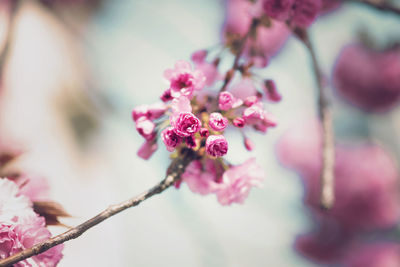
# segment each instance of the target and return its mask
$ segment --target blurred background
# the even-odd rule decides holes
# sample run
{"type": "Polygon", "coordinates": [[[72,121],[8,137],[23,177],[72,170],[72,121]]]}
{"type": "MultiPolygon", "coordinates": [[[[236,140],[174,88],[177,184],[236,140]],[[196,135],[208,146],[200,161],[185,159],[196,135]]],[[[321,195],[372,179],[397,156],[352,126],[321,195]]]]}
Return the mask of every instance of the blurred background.
{"type": "MultiPolygon", "coordinates": [[[[25,171],[47,177],[51,186],[52,199],[58,201],[74,217],[64,220],[65,224],[73,226],[93,216],[111,204],[122,201],[152,186],[163,178],[169,162],[167,150],[162,146],[148,162],[136,156],[136,152],[144,140],[136,132],[131,116],[131,109],[139,104],[155,103],[168,84],[163,80],[163,71],[180,59],[188,60],[193,51],[214,46],[219,43],[224,16],[225,2],[212,0],[150,0],[96,1],[21,1],[12,21],[12,42],[7,44],[10,19],[6,3],[0,11],[0,47],[9,51],[1,69],[0,100],[0,139],[23,147],[24,153],[17,163],[25,171]]],[[[104,222],[77,239],[66,243],[61,266],[315,266],[292,249],[295,236],[310,229],[311,218],[303,205],[303,185],[295,173],[282,167],[276,157],[276,143],[285,131],[295,124],[301,123],[317,116],[315,84],[307,52],[299,41],[291,37],[262,73],[275,81],[284,100],[277,104],[269,104],[268,109],[278,117],[278,126],[264,135],[250,134],[257,148],[251,152],[244,150],[240,136],[230,135],[230,148],[227,158],[236,163],[254,155],[267,173],[263,188],[252,190],[244,205],[220,206],[213,195],[205,197],[191,193],[185,184],[178,190],[172,189],[104,222]]],[[[309,30],[324,72],[328,80],[340,50],[347,44],[354,42],[361,31],[366,28],[378,43],[400,38],[400,19],[394,15],[383,13],[355,3],[348,3],[321,17],[309,30]]],[[[367,114],[348,104],[332,92],[336,138],[353,142],[361,137],[372,139],[383,146],[398,160],[400,156],[400,108],[394,108],[389,113],[367,114]]],[[[52,232],[56,234],[64,231],[63,227],[53,227],[52,232]]]]}

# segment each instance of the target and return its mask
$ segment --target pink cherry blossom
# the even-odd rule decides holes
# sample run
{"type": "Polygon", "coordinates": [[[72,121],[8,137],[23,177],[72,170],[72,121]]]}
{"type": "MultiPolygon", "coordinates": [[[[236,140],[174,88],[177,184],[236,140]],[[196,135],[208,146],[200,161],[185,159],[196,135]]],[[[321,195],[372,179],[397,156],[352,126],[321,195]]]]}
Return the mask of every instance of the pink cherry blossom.
{"type": "Polygon", "coordinates": [[[400,56],[399,49],[388,50],[384,51],[377,51],[360,44],[354,44],[346,47],[341,51],[334,69],[334,84],[338,92],[341,96],[352,104],[366,111],[378,112],[387,110],[399,103],[400,97],[400,56]]]}
{"type": "Polygon", "coordinates": [[[146,160],[150,158],[155,151],[156,151],[158,147],[157,143],[153,141],[146,141],[140,148],[137,153],[138,156],[146,160]]]}
{"type": "Polygon", "coordinates": [[[214,157],[220,157],[225,155],[226,153],[227,155],[228,148],[228,144],[224,136],[222,135],[211,135],[207,138],[206,143],[206,150],[208,154],[214,157]]]}
{"type": "Polygon", "coordinates": [[[187,167],[183,175],[182,176],[182,180],[187,183],[188,187],[192,192],[204,195],[216,192],[219,187],[218,181],[217,168],[218,162],[213,160],[207,159],[204,165],[199,160],[191,162],[187,167]]]}
{"type": "Polygon", "coordinates": [[[168,89],[163,92],[163,93],[160,97],[160,98],[163,102],[167,102],[173,99],[172,95],[171,94],[171,89],[168,89]]]}
{"type": "Polygon", "coordinates": [[[288,20],[292,14],[292,9],[295,2],[297,3],[297,1],[295,0],[264,0],[263,3],[263,7],[266,14],[270,17],[277,20],[282,21],[288,20]]]}
{"type": "Polygon", "coordinates": [[[249,107],[251,106],[259,101],[259,98],[255,95],[251,96],[249,96],[245,98],[244,103],[245,106],[249,107]]]}
{"type": "Polygon", "coordinates": [[[218,71],[217,65],[213,63],[211,63],[204,61],[205,62],[197,63],[195,65],[197,70],[201,71],[204,74],[205,78],[205,85],[207,86],[211,86],[217,81],[222,79],[222,76],[218,71]]]}
{"type": "MultiPolygon", "coordinates": [[[[274,20],[271,20],[271,27],[257,27],[256,38],[250,38],[245,45],[243,54],[246,59],[251,60],[256,67],[266,67],[270,57],[276,54],[283,46],[291,33],[285,23],[274,20]]],[[[262,2],[261,0],[253,2],[246,0],[226,0],[225,22],[223,28],[223,41],[229,45],[234,43],[244,37],[249,29],[251,22],[254,17],[260,17],[262,12],[262,2]]]]}
{"type": "Polygon", "coordinates": [[[302,27],[307,27],[311,25],[320,13],[322,6],[322,0],[295,0],[295,3],[293,7],[293,11],[292,22],[296,25],[302,27]]]}
{"type": "Polygon", "coordinates": [[[241,100],[245,100],[247,97],[256,95],[257,93],[257,91],[254,85],[254,82],[249,78],[242,78],[241,81],[232,86],[229,90],[235,97],[241,99],[241,100]]]}
{"type": "Polygon", "coordinates": [[[331,218],[321,217],[315,224],[314,228],[308,233],[297,236],[294,245],[295,250],[304,256],[320,264],[334,264],[340,262],[345,256],[354,237],[352,232],[349,232],[342,228],[340,224],[331,218]]]}
{"type": "Polygon", "coordinates": [[[261,102],[257,102],[257,103],[243,110],[242,116],[244,120],[247,125],[253,125],[255,129],[264,133],[266,132],[268,128],[277,126],[276,118],[270,113],[264,110],[262,106],[261,102]]]}
{"type": "Polygon", "coordinates": [[[5,178],[0,178],[0,222],[14,222],[25,216],[30,214],[34,214],[32,208],[32,204],[30,200],[25,196],[20,194],[18,186],[14,182],[9,180],[5,178]]]}
{"type": "Polygon", "coordinates": [[[254,144],[250,139],[246,137],[245,139],[244,137],[244,143],[245,147],[248,151],[252,151],[254,148],[254,144]]]}
{"type": "Polygon", "coordinates": [[[220,182],[220,187],[216,193],[218,201],[223,205],[229,205],[233,203],[243,203],[247,197],[252,187],[259,187],[262,185],[261,183],[264,177],[264,173],[261,167],[255,163],[255,158],[251,158],[242,164],[232,167],[223,173],[221,184],[220,182]]]}
{"type": "Polygon", "coordinates": [[[182,139],[182,138],[177,135],[172,127],[167,127],[169,128],[164,129],[161,134],[161,137],[163,141],[166,146],[167,150],[171,152],[181,143],[182,139]]]}
{"type": "Polygon", "coordinates": [[[180,96],[180,97],[175,98],[172,100],[172,104],[171,106],[173,113],[186,112],[192,112],[192,107],[188,98],[184,96],[180,96]]]}
{"type": "Polygon", "coordinates": [[[264,84],[264,91],[267,97],[267,99],[273,102],[279,102],[282,98],[282,97],[279,93],[276,88],[275,82],[272,80],[266,80],[264,84]]]}
{"type": "MultiPolygon", "coordinates": [[[[3,259],[30,247],[51,237],[50,233],[45,226],[45,219],[33,213],[22,218],[15,223],[0,222],[0,259],[3,259]]],[[[63,243],[46,251],[45,252],[14,264],[17,267],[36,266],[51,267],[56,266],[62,257],[63,243]]]]}
{"type": "Polygon", "coordinates": [[[228,119],[224,117],[221,113],[215,112],[214,112],[210,114],[209,119],[209,125],[213,130],[218,131],[223,131],[228,125],[228,119]]]}
{"type": "Polygon", "coordinates": [[[46,178],[38,176],[34,176],[30,175],[22,174],[18,179],[16,182],[20,187],[19,194],[23,195],[29,198],[32,202],[35,201],[47,201],[49,200],[50,188],[48,181],[46,178]]]}
{"type": "Polygon", "coordinates": [[[187,137],[192,135],[199,131],[201,127],[201,122],[195,115],[190,112],[179,112],[181,113],[174,114],[171,118],[171,124],[173,127],[176,134],[181,137],[187,137]]]}
{"type": "Polygon", "coordinates": [[[393,242],[389,241],[385,242],[381,241],[379,242],[371,243],[358,246],[349,251],[347,258],[343,262],[344,265],[350,267],[395,267],[400,266],[400,244],[393,242]]]}
{"type": "MultiPolygon", "coordinates": [[[[32,204],[27,197],[21,194],[17,185],[13,182],[4,178],[0,178],[0,259],[3,259],[32,246],[37,243],[44,241],[52,236],[45,226],[45,219],[37,215],[32,208],[32,204]]],[[[21,267],[30,266],[42,266],[47,267],[56,266],[62,256],[61,252],[64,245],[59,245],[41,254],[15,264],[15,266],[21,267]]]]}
{"type": "Polygon", "coordinates": [[[208,51],[206,50],[198,50],[191,54],[191,60],[196,64],[203,63],[205,60],[208,53],[208,51]]]}
{"type": "Polygon", "coordinates": [[[235,126],[239,128],[243,128],[245,125],[245,121],[244,119],[240,117],[236,117],[233,121],[234,126],[235,126]]]}
{"type": "Polygon", "coordinates": [[[219,104],[219,109],[220,109],[224,111],[231,110],[229,109],[235,108],[241,105],[243,102],[242,100],[234,97],[231,92],[224,91],[219,94],[219,100],[218,98],[219,104]]]}
{"type": "Polygon", "coordinates": [[[203,73],[199,70],[193,71],[191,66],[189,62],[183,61],[179,61],[175,63],[174,69],[167,69],[164,73],[164,77],[171,82],[170,83],[171,94],[174,98],[183,95],[187,97],[192,97],[194,90],[199,90],[203,88],[205,84],[205,77],[203,73]]]}
{"type": "Polygon", "coordinates": [[[140,135],[141,135],[148,141],[152,140],[154,139],[156,134],[155,131],[155,124],[151,121],[145,117],[140,117],[136,122],[136,128],[140,135]]]}
{"type": "Polygon", "coordinates": [[[199,132],[202,137],[208,137],[209,135],[209,130],[206,128],[201,128],[199,132]]]}
{"type": "Polygon", "coordinates": [[[284,136],[278,147],[278,155],[282,162],[300,173],[305,185],[305,203],[317,216],[330,217],[340,223],[342,227],[352,231],[385,228],[395,225],[400,218],[400,208],[398,184],[398,169],[389,154],[379,146],[367,144],[352,146],[336,145],[335,168],[334,172],[335,180],[335,205],[327,212],[321,213],[319,206],[321,159],[321,127],[315,123],[303,123],[302,127],[298,127],[284,136]]]}

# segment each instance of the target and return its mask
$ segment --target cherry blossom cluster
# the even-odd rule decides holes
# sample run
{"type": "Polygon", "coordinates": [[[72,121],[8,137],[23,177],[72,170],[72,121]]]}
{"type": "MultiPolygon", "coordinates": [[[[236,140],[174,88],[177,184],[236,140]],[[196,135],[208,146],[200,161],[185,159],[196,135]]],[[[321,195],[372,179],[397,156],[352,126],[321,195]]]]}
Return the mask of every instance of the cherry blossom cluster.
{"type": "Polygon", "coordinates": [[[399,250],[400,244],[390,241],[390,230],[398,224],[400,219],[399,173],[395,163],[391,157],[382,147],[368,143],[356,146],[336,145],[335,183],[335,205],[329,211],[322,211],[319,206],[320,188],[320,178],[321,163],[320,158],[322,153],[320,133],[321,129],[318,123],[307,123],[292,130],[282,137],[278,147],[278,155],[282,163],[298,172],[301,176],[305,188],[304,203],[311,212],[314,223],[314,227],[309,233],[298,236],[295,242],[295,249],[305,256],[319,263],[344,266],[369,266],[374,267],[390,265],[378,265],[382,262],[393,262],[393,266],[400,266],[399,250]],[[377,236],[385,231],[389,234],[378,237],[379,241],[368,242],[368,236],[372,235],[377,236]]]}
{"type": "MultiPolygon", "coordinates": [[[[237,129],[244,133],[244,128],[251,128],[264,133],[271,127],[276,126],[276,119],[264,109],[263,97],[273,101],[280,101],[280,96],[272,80],[268,80],[261,84],[262,91],[258,91],[250,77],[244,77],[226,90],[220,90],[216,94],[212,89],[223,82],[218,71],[218,64],[206,62],[207,50],[196,51],[192,56],[193,65],[186,61],[178,61],[173,68],[165,70],[164,74],[169,86],[162,94],[160,98],[162,102],[151,105],[144,105],[136,107],[132,113],[132,117],[136,124],[136,129],[146,140],[143,146],[138,150],[138,155],[147,160],[157,148],[158,135],[168,151],[176,153],[172,156],[179,156],[180,150],[184,148],[196,150],[200,158],[189,165],[181,180],[186,182],[192,191],[201,194],[215,193],[220,203],[226,205],[235,202],[242,203],[252,186],[259,186],[263,175],[260,167],[251,159],[240,165],[234,167],[222,158],[228,153],[229,145],[224,133],[228,128],[237,129]]],[[[248,150],[254,149],[251,142],[246,136],[244,144],[248,150]]]]}
{"type": "MultiPolygon", "coordinates": [[[[17,150],[0,143],[0,259],[4,259],[47,239],[51,238],[51,234],[46,226],[50,224],[55,224],[58,222],[56,217],[57,209],[52,210],[52,216],[45,212],[46,208],[44,205],[52,203],[48,198],[49,187],[47,182],[44,178],[16,173],[10,174],[3,178],[7,173],[5,167],[21,153],[17,150]],[[40,208],[41,211],[36,210],[40,208]]],[[[56,266],[62,257],[63,244],[61,244],[29,259],[21,261],[14,265],[19,267],[28,266],[40,266],[51,267],[56,266]]]]}

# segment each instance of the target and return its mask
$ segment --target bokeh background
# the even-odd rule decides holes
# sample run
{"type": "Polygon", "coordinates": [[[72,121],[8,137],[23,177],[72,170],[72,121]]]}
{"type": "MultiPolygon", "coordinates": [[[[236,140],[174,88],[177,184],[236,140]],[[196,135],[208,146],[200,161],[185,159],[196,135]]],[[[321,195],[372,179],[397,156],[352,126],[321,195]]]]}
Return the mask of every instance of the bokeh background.
{"type": "MultiPolygon", "coordinates": [[[[105,1],[94,9],[84,9],[79,5],[53,10],[34,1],[23,1],[16,17],[14,34],[9,57],[4,68],[0,94],[0,134],[2,139],[20,145],[25,151],[18,163],[22,169],[48,178],[52,189],[52,199],[60,202],[73,217],[63,221],[68,225],[75,225],[93,216],[109,205],[126,199],[152,186],[163,178],[169,162],[167,150],[162,146],[148,162],[135,155],[143,140],[136,132],[131,117],[132,108],[141,104],[156,102],[167,86],[161,74],[179,59],[188,59],[193,51],[218,44],[224,19],[224,2],[213,0],[123,0],[119,1],[105,1]]],[[[240,136],[228,135],[230,148],[227,158],[236,163],[254,155],[267,174],[263,189],[253,189],[244,205],[220,206],[214,196],[193,195],[184,184],[179,190],[171,189],[95,227],[76,240],[65,243],[64,258],[58,266],[314,266],[291,249],[295,236],[310,229],[310,217],[302,203],[303,186],[296,174],[281,167],[275,155],[275,143],[288,128],[316,116],[316,91],[307,51],[295,38],[291,37],[263,74],[275,80],[284,100],[277,104],[269,104],[268,109],[278,117],[279,125],[264,136],[259,134],[249,135],[257,147],[252,153],[244,150],[240,136]]],[[[355,41],[358,32],[366,28],[380,43],[400,36],[400,19],[353,3],[348,3],[331,13],[323,16],[309,29],[323,70],[328,80],[340,49],[345,45],[355,41]]],[[[361,137],[371,138],[385,147],[395,156],[400,157],[400,112],[398,108],[386,114],[366,115],[339,99],[332,92],[336,134],[340,139],[355,140],[361,137]]],[[[0,17],[0,35],[4,39],[7,20],[3,13],[0,17]]],[[[64,228],[56,227],[51,230],[59,234],[64,228]]]]}

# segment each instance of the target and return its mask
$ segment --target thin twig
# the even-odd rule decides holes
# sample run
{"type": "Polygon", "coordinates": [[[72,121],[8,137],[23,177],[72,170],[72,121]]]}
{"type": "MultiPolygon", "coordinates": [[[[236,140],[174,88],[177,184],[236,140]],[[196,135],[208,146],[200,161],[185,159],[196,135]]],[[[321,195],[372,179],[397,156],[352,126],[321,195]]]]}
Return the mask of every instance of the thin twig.
{"type": "Polygon", "coordinates": [[[89,229],[107,219],[131,207],[137,206],[143,201],[153,196],[162,192],[179,180],[187,165],[197,157],[196,153],[189,149],[185,149],[179,158],[175,159],[171,164],[168,170],[168,174],[166,178],[150,189],[132,198],[118,204],[112,205],[94,217],[75,227],[63,233],[31,247],[0,261],[0,267],[10,266],[18,262],[38,254],[42,253],[55,246],[63,243],[69,240],[77,238],[89,229]]]}
{"type": "Polygon", "coordinates": [[[390,12],[395,14],[400,15],[400,8],[391,4],[390,2],[383,0],[346,0],[346,1],[358,3],[367,5],[368,6],[376,9],[380,11],[386,12],[390,12]]]}
{"type": "Polygon", "coordinates": [[[318,109],[320,118],[322,125],[322,138],[323,142],[322,161],[320,206],[324,209],[328,209],[332,207],[334,203],[334,168],[335,160],[334,137],[332,114],[329,101],[326,90],[325,90],[323,74],[319,65],[315,51],[306,30],[302,29],[296,29],[294,32],[304,44],[307,48],[312,60],[313,71],[316,79],[318,90],[318,109]]]}
{"type": "Polygon", "coordinates": [[[248,40],[251,35],[256,29],[260,21],[256,18],[253,18],[253,19],[247,32],[240,42],[239,45],[237,53],[236,53],[232,67],[227,72],[224,79],[224,82],[220,90],[220,92],[222,92],[226,90],[227,86],[232,79],[234,75],[234,73],[239,67],[239,61],[246,45],[247,40],[248,40]]]}

